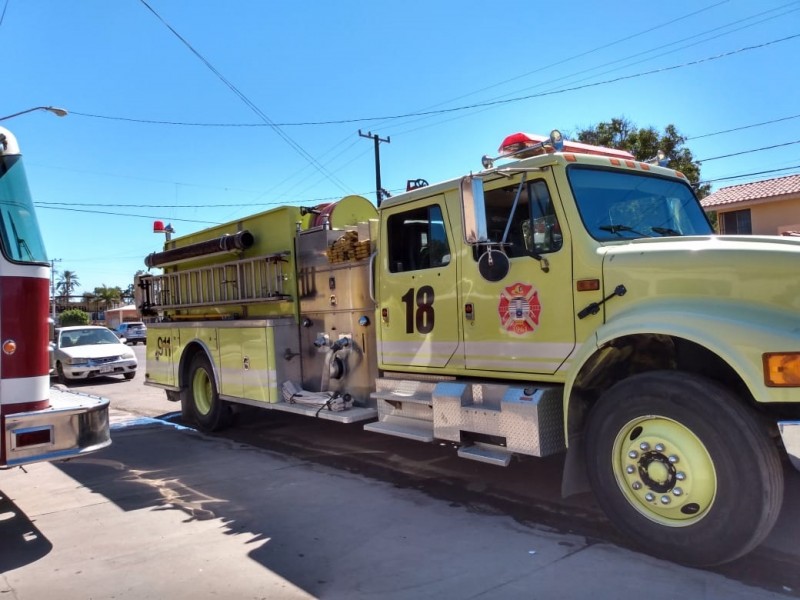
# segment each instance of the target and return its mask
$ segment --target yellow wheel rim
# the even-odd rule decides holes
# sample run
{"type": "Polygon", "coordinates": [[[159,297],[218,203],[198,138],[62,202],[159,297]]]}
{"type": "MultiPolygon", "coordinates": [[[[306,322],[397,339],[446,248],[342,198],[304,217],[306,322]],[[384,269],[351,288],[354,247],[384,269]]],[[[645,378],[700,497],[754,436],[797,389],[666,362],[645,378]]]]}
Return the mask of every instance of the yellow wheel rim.
{"type": "Polygon", "coordinates": [[[678,527],[692,525],[705,517],[713,504],[717,493],[717,478],[713,461],[705,446],[692,431],[677,421],[660,416],[644,416],[630,421],[621,429],[614,442],[612,459],[614,476],[623,494],[633,507],[650,520],[665,526],[678,527]]]}
{"type": "Polygon", "coordinates": [[[192,385],[193,397],[195,406],[198,412],[203,415],[208,415],[212,407],[213,397],[213,389],[210,377],[204,368],[200,368],[195,371],[193,378],[192,385]]]}

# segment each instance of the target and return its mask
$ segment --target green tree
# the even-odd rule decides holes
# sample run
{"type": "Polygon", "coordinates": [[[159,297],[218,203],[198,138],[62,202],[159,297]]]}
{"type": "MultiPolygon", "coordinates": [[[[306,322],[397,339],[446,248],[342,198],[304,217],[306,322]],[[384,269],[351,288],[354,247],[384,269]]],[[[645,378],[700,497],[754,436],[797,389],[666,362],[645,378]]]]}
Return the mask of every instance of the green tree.
{"type": "Polygon", "coordinates": [[[55,288],[59,291],[62,298],[68,298],[79,285],[80,283],[79,278],[76,272],[68,270],[63,270],[58,276],[58,280],[55,288]]]}
{"type": "Polygon", "coordinates": [[[60,326],[89,325],[89,316],[85,311],[78,309],[68,309],[59,314],[60,326]]]}
{"type": "Polygon", "coordinates": [[[675,126],[670,124],[665,127],[662,134],[653,127],[638,128],[630,121],[622,116],[607,122],[602,122],[578,131],[576,139],[580,142],[625,150],[631,152],[637,160],[643,161],[655,158],[660,150],[664,153],[668,161],[667,166],[683,173],[692,185],[699,200],[710,194],[711,184],[700,184],[700,163],[694,160],[692,152],[684,146],[687,137],[680,134],[675,126]]]}
{"type": "Polygon", "coordinates": [[[112,308],[112,304],[120,303],[123,293],[119,286],[109,287],[104,283],[103,285],[94,289],[94,294],[100,302],[104,309],[112,308]]]}
{"type": "Polygon", "coordinates": [[[137,277],[141,275],[145,274],[145,270],[141,269],[136,271],[134,275],[134,281],[128,285],[126,289],[122,293],[122,300],[129,304],[133,304],[135,301],[135,282],[137,277]]]}

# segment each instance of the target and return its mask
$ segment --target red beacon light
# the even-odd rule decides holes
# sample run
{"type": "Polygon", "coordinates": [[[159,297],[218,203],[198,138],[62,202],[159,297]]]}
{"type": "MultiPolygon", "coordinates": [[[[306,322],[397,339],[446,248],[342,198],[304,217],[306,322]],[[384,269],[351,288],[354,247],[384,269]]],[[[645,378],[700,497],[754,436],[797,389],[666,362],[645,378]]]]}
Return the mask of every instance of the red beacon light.
{"type": "Polygon", "coordinates": [[[553,130],[549,137],[545,136],[520,132],[509,135],[502,142],[498,150],[501,154],[494,158],[483,156],[482,163],[485,169],[492,169],[495,161],[502,158],[511,158],[520,159],[555,152],[570,152],[578,154],[590,154],[606,156],[626,160],[635,160],[634,156],[626,151],[565,140],[559,130],[553,130]]]}
{"type": "Polygon", "coordinates": [[[153,224],[153,233],[162,233],[166,235],[166,241],[170,241],[171,234],[175,232],[174,228],[170,224],[164,225],[163,221],[159,220],[155,220],[153,224]]]}

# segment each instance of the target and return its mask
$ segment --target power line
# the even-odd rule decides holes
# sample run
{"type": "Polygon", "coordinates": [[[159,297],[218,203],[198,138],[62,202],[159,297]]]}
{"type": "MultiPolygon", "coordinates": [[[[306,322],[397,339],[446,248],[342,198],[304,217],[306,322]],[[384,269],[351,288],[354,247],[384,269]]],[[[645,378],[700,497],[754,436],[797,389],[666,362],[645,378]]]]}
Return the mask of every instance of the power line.
{"type": "Polygon", "coordinates": [[[706,184],[721,181],[750,177],[754,176],[774,173],[796,169],[800,169],[800,164],[798,165],[775,169],[767,170],[736,175],[723,177],[701,181],[698,182],[698,185],[706,184]]]}
{"type": "Polygon", "coordinates": [[[2,13],[0,13],[0,26],[2,26],[6,13],[8,7],[10,2],[10,0],[6,0],[3,7],[2,13]]]}
{"type": "Polygon", "coordinates": [[[717,7],[728,2],[730,0],[722,0],[722,1],[682,16],[608,43],[590,49],[533,70],[487,86],[438,104],[436,106],[462,99],[500,86],[575,60],[598,52],[619,44],[642,36],[680,21],[717,7]]]}
{"type": "Polygon", "coordinates": [[[800,118],[800,114],[797,115],[789,116],[753,124],[738,127],[720,131],[689,137],[686,138],[686,141],[699,139],[713,136],[747,129],[775,123],[793,119],[800,118]]]}
{"type": "Polygon", "coordinates": [[[342,191],[347,192],[346,187],[335,175],[331,173],[298,143],[282,130],[279,125],[275,123],[252,101],[217,69],[151,7],[146,0],[139,0],[143,5],[209,69],[221,81],[249,108],[268,126],[296,152],[326,177],[332,180],[342,191]]]}
{"type": "Polygon", "coordinates": [[[209,123],[167,121],[121,117],[71,111],[71,114],[85,117],[135,122],[150,124],[201,127],[289,127],[351,124],[385,120],[396,120],[415,117],[445,114],[480,108],[502,105],[596,87],[684,68],[710,62],[792,40],[800,37],[799,33],[793,35],[695,60],[651,70],[586,84],[509,98],[499,99],[448,108],[411,112],[392,115],[318,121],[255,124],[209,123]]]}
{"type": "Polygon", "coordinates": [[[709,158],[701,159],[697,159],[695,162],[701,163],[719,159],[732,157],[759,151],[767,150],[796,144],[800,143],[800,139],[796,141],[788,142],[769,146],[732,153],[709,158]]]}
{"type": "MultiPolygon", "coordinates": [[[[102,211],[75,209],[66,208],[62,207],[44,206],[37,202],[33,203],[38,208],[54,210],[60,210],[73,212],[110,215],[121,217],[130,217],[154,219],[158,219],[162,217],[145,215],[125,214],[121,214],[117,212],[102,211]]],[[[222,224],[219,222],[176,218],[171,220],[178,222],[199,223],[201,224],[216,225],[222,224]]]]}

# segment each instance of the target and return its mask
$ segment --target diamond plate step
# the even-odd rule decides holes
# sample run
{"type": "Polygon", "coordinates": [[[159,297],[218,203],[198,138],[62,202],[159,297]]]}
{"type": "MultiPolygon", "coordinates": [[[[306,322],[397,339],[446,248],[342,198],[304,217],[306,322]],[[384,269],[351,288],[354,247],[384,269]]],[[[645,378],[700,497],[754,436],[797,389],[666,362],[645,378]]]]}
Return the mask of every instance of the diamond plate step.
{"type": "Polygon", "coordinates": [[[458,457],[469,459],[489,464],[506,467],[510,462],[513,453],[501,447],[493,447],[482,444],[473,445],[462,447],[458,451],[458,457]]]}
{"type": "Polygon", "coordinates": [[[434,440],[432,423],[403,417],[393,416],[387,416],[378,422],[370,423],[364,426],[365,430],[423,442],[431,442],[434,440]]]}

